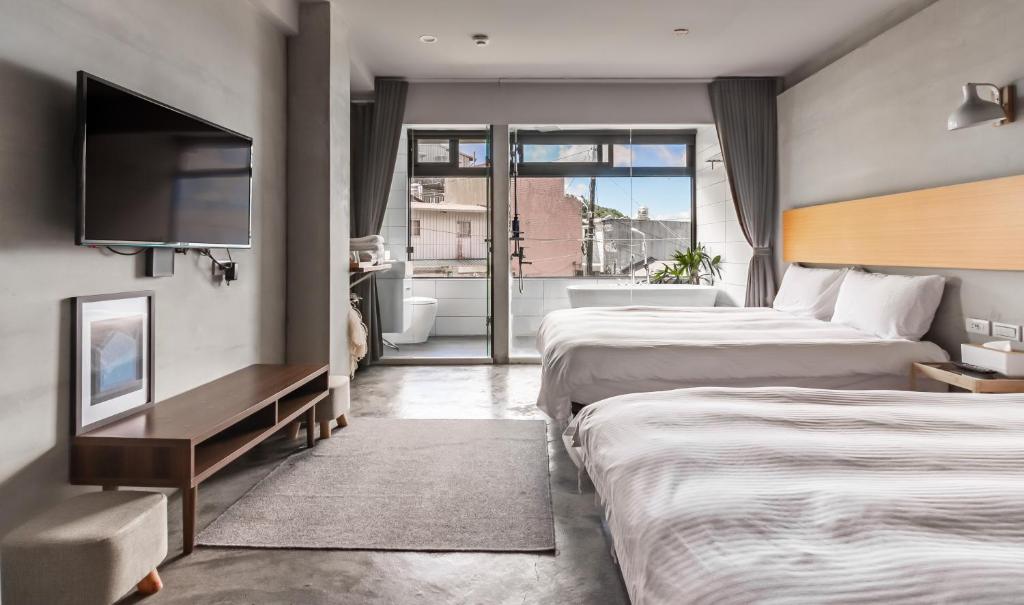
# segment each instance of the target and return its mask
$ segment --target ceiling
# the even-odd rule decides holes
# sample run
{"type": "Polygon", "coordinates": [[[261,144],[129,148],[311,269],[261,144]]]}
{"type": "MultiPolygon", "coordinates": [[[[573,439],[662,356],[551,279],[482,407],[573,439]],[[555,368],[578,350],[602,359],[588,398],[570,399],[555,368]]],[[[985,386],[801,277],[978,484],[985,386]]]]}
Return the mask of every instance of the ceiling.
{"type": "Polygon", "coordinates": [[[350,27],[353,52],[353,87],[356,92],[372,89],[372,76],[402,76],[412,79],[578,78],[703,78],[732,75],[784,76],[802,78],[923,8],[935,0],[404,0],[335,0],[350,27]],[[471,34],[488,33],[492,42],[486,47],[474,47],[471,34]],[[417,39],[425,33],[439,37],[436,44],[423,44],[417,39]],[[687,36],[673,35],[673,28],[690,28],[687,36]]]}

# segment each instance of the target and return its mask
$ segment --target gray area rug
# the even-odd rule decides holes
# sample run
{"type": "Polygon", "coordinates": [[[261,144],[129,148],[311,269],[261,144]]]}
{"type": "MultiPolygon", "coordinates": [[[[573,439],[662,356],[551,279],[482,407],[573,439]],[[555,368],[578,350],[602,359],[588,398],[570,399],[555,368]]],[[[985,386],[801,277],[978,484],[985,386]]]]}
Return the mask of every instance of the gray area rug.
{"type": "Polygon", "coordinates": [[[434,420],[353,418],[349,427],[286,460],[199,534],[200,545],[271,548],[527,552],[552,551],[555,547],[545,423],[539,420],[434,420]]]}

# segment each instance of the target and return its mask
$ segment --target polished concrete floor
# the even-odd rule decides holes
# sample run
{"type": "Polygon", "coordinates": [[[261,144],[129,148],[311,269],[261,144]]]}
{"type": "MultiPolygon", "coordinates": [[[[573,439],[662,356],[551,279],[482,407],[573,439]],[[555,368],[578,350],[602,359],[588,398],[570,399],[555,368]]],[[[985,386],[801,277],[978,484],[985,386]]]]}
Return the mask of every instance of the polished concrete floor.
{"type": "MultiPolygon", "coordinates": [[[[142,600],[131,596],[125,601],[164,604],[244,603],[249,604],[460,604],[515,605],[548,603],[612,605],[629,602],[612,557],[592,488],[584,481],[581,493],[577,491],[577,471],[563,449],[556,427],[549,425],[549,446],[557,551],[553,554],[446,553],[239,549],[198,547],[191,556],[180,557],[180,499],[172,495],[169,513],[171,555],[160,569],[166,588],[155,596],[142,600]]],[[[360,373],[353,383],[351,423],[362,417],[441,418],[544,418],[533,403],[539,384],[539,366],[521,366],[375,367],[360,373]]],[[[281,436],[265,443],[205,483],[199,488],[200,527],[204,527],[275,467],[286,454],[302,446],[302,438],[291,443],[281,436]]],[[[331,438],[344,439],[343,428],[331,438]]]]}
{"type": "Polygon", "coordinates": [[[486,358],[490,356],[488,349],[488,337],[480,335],[481,336],[431,336],[426,342],[420,343],[399,344],[397,350],[385,346],[384,357],[389,359],[398,358],[464,358],[481,357],[486,358]]]}
{"type": "MultiPolygon", "coordinates": [[[[411,358],[421,359],[490,357],[487,336],[432,336],[425,343],[398,344],[398,350],[386,347],[384,353],[384,357],[389,360],[411,358]]],[[[518,336],[511,341],[510,354],[514,357],[521,359],[535,359],[539,362],[540,356],[536,346],[536,336],[518,336]]]]}

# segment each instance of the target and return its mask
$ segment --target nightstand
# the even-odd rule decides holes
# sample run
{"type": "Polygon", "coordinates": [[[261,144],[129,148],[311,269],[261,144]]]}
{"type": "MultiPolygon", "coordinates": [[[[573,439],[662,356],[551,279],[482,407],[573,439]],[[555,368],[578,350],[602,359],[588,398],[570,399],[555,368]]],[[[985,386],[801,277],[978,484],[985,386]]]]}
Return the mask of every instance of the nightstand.
{"type": "Polygon", "coordinates": [[[926,362],[928,363],[917,362],[912,364],[910,375],[910,390],[916,390],[917,377],[924,377],[975,393],[1024,393],[1024,378],[1008,378],[1000,374],[995,374],[986,376],[974,373],[959,368],[948,362],[938,363],[926,362]]]}

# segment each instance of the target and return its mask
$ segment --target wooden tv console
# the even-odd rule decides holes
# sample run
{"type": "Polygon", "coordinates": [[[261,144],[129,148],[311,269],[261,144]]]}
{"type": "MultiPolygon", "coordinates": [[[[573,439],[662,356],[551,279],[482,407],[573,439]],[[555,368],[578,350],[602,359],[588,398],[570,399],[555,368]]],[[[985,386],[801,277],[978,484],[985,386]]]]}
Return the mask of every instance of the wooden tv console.
{"type": "Polygon", "coordinates": [[[253,365],[171,398],[141,412],[72,438],[70,462],[70,482],[79,485],[98,485],[115,490],[118,486],[169,487],[182,489],[183,550],[186,555],[194,549],[196,524],[197,488],[200,483],[273,434],[306,416],[306,446],[313,447],[315,438],[315,405],[328,396],[328,367],[316,365],[253,365]]]}

